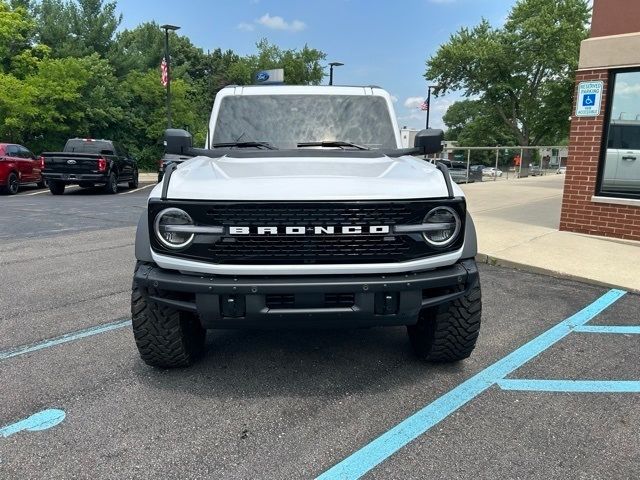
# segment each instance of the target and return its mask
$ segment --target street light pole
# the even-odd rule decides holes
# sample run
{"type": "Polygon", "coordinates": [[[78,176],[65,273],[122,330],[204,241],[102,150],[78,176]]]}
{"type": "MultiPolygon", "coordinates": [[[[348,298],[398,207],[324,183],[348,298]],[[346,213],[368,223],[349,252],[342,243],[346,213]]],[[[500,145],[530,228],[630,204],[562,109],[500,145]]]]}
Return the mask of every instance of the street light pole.
{"type": "Polygon", "coordinates": [[[434,89],[434,90],[438,88],[438,85],[430,85],[432,86],[428,86],[428,92],[427,103],[428,109],[427,107],[426,125],[426,129],[429,129],[430,112],[431,108],[431,90],[434,89]]]}
{"type": "Polygon", "coordinates": [[[171,65],[169,49],[169,31],[177,31],[180,27],[172,25],[166,24],[160,27],[165,30],[165,40],[164,42],[165,58],[167,73],[166,98],[167,122],[167,128],[172,128],[171,101],[171,65]]]}
{"type": "Polygon", "coordinates": [[[329,85],[333,85],[333,68],[336,67],[343,66],[344,64],[340,62],[332,62],[329,64],[330,68],[330,74],[329,85]]]}

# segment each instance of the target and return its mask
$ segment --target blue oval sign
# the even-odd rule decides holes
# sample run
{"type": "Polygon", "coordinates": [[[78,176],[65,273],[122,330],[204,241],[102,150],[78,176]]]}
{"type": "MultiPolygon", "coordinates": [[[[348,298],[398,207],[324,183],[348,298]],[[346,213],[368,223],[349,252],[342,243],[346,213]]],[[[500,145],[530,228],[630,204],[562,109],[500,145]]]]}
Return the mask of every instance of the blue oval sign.
{"type": "Polygon", "coordinates": [[[269,80],[270,76],[269,75],[266,71],[261,71],[256,74],[256,80],[259,82],[264,82],[268,80],[269,80]]]}

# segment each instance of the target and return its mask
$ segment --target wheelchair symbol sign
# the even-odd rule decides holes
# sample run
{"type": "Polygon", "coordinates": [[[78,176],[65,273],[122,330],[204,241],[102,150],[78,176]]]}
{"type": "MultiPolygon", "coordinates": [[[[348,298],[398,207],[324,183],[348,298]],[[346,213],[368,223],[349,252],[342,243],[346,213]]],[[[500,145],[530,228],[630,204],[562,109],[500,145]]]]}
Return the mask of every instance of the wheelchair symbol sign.
{"type": "Polygon", "coordinates": [[[603,81],[587,81],[585,82],[580,82],[578,86],[578,96],[576,104],[576,116],[598,116],[600,113],[603,88],[603,81]]]}

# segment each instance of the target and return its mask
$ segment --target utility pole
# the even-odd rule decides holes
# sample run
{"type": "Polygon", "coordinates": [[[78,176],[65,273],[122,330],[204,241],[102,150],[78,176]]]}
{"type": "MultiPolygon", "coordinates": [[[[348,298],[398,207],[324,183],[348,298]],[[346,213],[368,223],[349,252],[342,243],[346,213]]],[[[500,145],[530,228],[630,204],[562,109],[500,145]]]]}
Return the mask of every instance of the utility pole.
{"type": "Polygon", "coordinates": [[[165,40],[164,44],[166,68],[167,83],[166,86],[166,99],[167,121],[167,128],[172,128],[171,101],[171,65],[169,47],[169,31],[175,31],[181,28],[180,27],[168,24],[160,26],[165,32],[165,40]]]}

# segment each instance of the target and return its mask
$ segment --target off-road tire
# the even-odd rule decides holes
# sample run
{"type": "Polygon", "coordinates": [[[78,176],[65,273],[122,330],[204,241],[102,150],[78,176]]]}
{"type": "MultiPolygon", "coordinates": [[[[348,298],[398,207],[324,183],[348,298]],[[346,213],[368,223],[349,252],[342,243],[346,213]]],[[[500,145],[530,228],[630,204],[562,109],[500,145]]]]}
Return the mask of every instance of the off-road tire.
{"type": "Polygon", "coordinates": [[[52,195],[63,195],[65,190],[65,184],[62,182],[54,180],[50,180],[47,182],[50,191],[52,195]]]}
{"type": "Polygon", "coordinates": [[[139,185],[139,174],[138,170],[135,170],[133,174],[133,176],[132,180],[128,183],[128,187],[131,189],[137,189],[139,185]]]}
{"type": "Polygon", "coordinates": [[[433,362],[455,362],[469,357],[475,347],[480,330],[482,306],[480,285],[477,279],[472,286],[464,296],[451,302],[423,311],[418,323],[407,327],[410,342],[416,354],[422,359],[433,362]]]}
{"type": "MultiPolygon", "coordinates": [[[[165,368],[185,367],[190,365],[201,356],[205,348],[206,331],[195,316],[151,301],[145,296],[134,279],[132,287],[131,307],[133,332],[135,340],[140,356],[145,363],[151,366],[165,368]]],[[[136,266],[136,270],[144,263],[138,262],[136,266]]],[[[157,295],[161,292],[152,292],[157,295]]]]}
{"type": "Polygon", "coordinates": [[[118,191],[118,180],[114,172],[110,173],[106,183],[104,186],[104,192],[108,194],[116,194],[118,191]]]}

